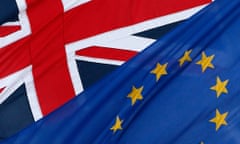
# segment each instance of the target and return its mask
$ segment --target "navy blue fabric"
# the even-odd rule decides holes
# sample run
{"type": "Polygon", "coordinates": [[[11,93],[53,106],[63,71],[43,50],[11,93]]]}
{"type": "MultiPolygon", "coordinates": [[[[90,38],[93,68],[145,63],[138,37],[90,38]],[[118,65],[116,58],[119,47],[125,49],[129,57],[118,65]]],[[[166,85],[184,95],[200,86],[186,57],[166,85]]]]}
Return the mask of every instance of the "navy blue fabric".
{"type": "Polygon", "coordinates": [[[4,142],[1,144],[41,144],[45,143],[54,144],[63,144],[67,143],[76,144],[198,144],[202,142],[206,144],[240,144],[240,139],[239,135],[240,107],[240,89],[239,85],[240,77],[239,72],[240,68],[239,61],[240,46],[239,42],[240,30],[240,0],[235,0],[230,2],[227,0],[217,0],[189,20],[180,25],[179,27],[149,47],[137,56],[120,67],[104,79],[100,81],[95,85],[91,87],[56,111],[4,142]],[[215,83],[218,76],[223,80],[230,80],[226,87],[229,93],[223,93],[217,99],[216,92],[210,89],[215,83]],[[144,99],[137,101],[133,106],[130,99],[126,97],[131,92],[133,85],[137,88],[144,86],[142,93],[144,99]],[[216,109],[221,113],[229,112],[225,119],[227,125],[222,125],[216,132],[216,125],[209,121],[216,116],[216,109]],[[161,77],[159,81],[156,81],[156,76],[150,72],[155,68],[157,63],[163,64],[168,63],[167,70],[168,74],[161,77]],[[208,56],[215,55],[212,61],[214,68],[208,68],[203,72],[201,66],[197,64],[202,58],[203,51],[208,56]],[[192,49],[191,55],[192,61],[185,63],[180,67],[178,61],[186,51],[192,49]],[[122,128],[114,133],[111,129],[115,122],[117,116],[123,121],[122,128]]]}
{"type": "Polygon", "coordinates": [[[25,85],[22,85],[5,101],[1,104],[0,105],[0,141],[16,133],[20,130],[33,123],[34,121],[31,111],[28,101],[26,93],[25,85]]]}
{"type": "Polygon", "coordinates": [[[147,38],[158,39],[162,37],[166,34],[171,31],[176,27],[183,22],[185,21],[179,21],[177,22],[176,22],[165,25],[155,28],[154,28],[150,30],[145,31],[135,34],[134,35],[134,36],[138,36],[147,38]]]}
{"type": "Polygon", "coordinates": [[[83,86],[84,89],[86,89],[94,84],[99,80],[117,68],[119,66],[107,64],[94,63],[90,62],[82,61],[77,60],[77,64],[79,72],[83,86]]]}
{"type": "Polygon", "coordinates": [[[0,6],[0,25],[1,25],[6,22],[15,21],[19,20],[18,19],[18,15],[19,11],[15,0],[0,0],[1,5],[0,6]]]}

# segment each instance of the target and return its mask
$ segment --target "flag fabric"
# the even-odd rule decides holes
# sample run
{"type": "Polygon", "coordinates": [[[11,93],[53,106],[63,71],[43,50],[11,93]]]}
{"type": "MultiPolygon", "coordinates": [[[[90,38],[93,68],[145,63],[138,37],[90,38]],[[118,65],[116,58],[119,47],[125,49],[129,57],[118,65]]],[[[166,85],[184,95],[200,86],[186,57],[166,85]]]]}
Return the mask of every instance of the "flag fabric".
{"type": "Polygon", "coordinates": [[[240,130],[239,124],[240,118],[239,112],[240,90],[238,84],[240,77],[238,72],[240,68],[238,64],[240,60],[239,58],[240,48],[239,42],[240,30],[240,0],[231,1],[225,0],[217,0],[187,21],[182,24],[176,29],[164,37],[160,39],[128,62],[124,64],[115,71],[92,87],[88,89],[56,111],[45,117],[23,131],[3,143],[12,144],[23,144],[27,143],[36,144],[49,143],[60,144],[64,143],[79,144],[181,144],[214,144],[218,143],[233,144],[239,144],[240,140],[239,136],[240,130]]]}
{"type": "Polygon", "coordinates": [[[51,112],[97,81],[145,48],[168,31],[177,25],[210,2],[212,0],[185,0],[183,1],[173,0],[164,1],[154,0],[55,0],[2,0],[0,6],[0,140],[7,137],[51,112]]]}

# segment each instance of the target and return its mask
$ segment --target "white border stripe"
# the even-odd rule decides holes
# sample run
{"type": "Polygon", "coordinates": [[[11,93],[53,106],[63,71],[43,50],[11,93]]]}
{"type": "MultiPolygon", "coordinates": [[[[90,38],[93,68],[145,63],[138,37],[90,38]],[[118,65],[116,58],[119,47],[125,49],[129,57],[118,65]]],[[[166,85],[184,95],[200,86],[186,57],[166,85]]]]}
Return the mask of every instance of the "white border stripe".
{"type": "Polygon", "coordinates": [[[17,22],[11,22],[5,23],[1,26],[19,26],[20,25],[19,21],[15,21],[17,22]]]}
{"type": "Polygon", "coordinates": [[[66,49],[67,60],[69,73],[71,78],[74,90],[76,95],[83,91],[83,87],[82,82],[80,78],[79,72],[78,71],[77,64],[75,58],[75,52],[73,51],[68,52],[66,48],[65,51],[66,49]]]}
{"type": "Polygon", "coordinates": [[[120,38],[119,39],[114,41],[110,41],[96,42],[96,45],[102,47],[100,46],[105,47],[107,46],[107,48],[115,48],[125,50],[130,50],[137,51],[137,52],[141,51],[147,47],[151,44],[157,40],[153,39],[141,37],[129,35],[130,36],[127,36],[120,38]]]}
{"type": "Polygon", "coordinates": [[[76,59],[79,60],[84,61],[97,63],[104,64],[108,64],[115,65],[119,66],[123,64],[125,61],[120,61],[107,59],[95,58],[80,56],[76,56],[76,59]]]}
{"type": "Polygon", "coordinates": [[[74,8],[78,6],[86,3],[92,1],[90,0],[62,0],[63,5],[64,9],[64,13],[65,12],[74,8]]]}
{"type": "Polygon", "coordinates": [[[33,77],[32,70],[30,70],[26,76],[24,81],[25,83],[27,95],[30,106],[33,116],[34,120],[36,121],[42,118],[43,116],[39,102],[36,92],[36,90],[33,77]]]}

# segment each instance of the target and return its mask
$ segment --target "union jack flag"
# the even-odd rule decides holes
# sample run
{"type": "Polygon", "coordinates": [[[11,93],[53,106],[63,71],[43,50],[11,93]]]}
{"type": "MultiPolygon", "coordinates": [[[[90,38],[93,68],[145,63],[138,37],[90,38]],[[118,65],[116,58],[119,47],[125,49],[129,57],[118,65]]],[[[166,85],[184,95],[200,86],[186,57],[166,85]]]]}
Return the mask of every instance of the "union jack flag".
{"type": "Polygon", "coordinates": [[[0,6],[0,140],[8,137],[28,125],[48,114],[88,87],[145,48],[185,19],[189,17],[210,2],[212,0],[169,0],[165,1],[153,0],[46,0],[2,0],[0,6]]]}

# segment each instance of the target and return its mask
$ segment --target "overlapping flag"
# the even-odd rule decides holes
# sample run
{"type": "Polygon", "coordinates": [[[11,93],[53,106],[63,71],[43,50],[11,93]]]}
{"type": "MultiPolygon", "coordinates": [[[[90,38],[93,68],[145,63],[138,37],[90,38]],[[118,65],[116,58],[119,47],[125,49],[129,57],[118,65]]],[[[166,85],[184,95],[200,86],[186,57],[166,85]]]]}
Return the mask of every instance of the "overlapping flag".
{"type": "Polygon", "coordinates": [[[30,143],[35,144],[50,143],[59,144],[68,143],[77,144],[81,143],[88,144],[203,144],[214,144],[219,143],[232,144],[236,144],[240,143],[239,135],[240,131],[239,123],[240,121],[240,99],[239,95],[240,91],[238,84],[240,80],[239,70],[240,52],[239,38],[240,34],[240,0],[235,0],[230,2],[227,0],[217,0],[208,6],[203,10],[182,24],[176,29],[157,41],[135,57],[120,67],[115,71],[93,86],[88,89],[56,111],[47,116],[13,137],[4,142],[8,144],[14,143],[21,144],[30,143]]]}
{"type": "Polygon", "coordinates": [[[210,2],[212,0],[186,0],[182,1],[174,0],[163,1],[155,0],[52,0],[2,0],[0,6],[0,140],[8,137],[30,124],[45,116],[93,84],[104,76],[141,51],[164,34],[210,2]]]}

